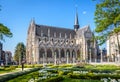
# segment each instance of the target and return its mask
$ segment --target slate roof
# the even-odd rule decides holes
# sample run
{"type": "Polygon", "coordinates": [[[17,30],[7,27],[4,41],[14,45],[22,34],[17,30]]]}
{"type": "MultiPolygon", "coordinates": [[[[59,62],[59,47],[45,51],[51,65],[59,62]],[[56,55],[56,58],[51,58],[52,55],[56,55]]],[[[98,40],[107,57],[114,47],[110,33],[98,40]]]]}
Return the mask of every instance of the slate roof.
{"type": "Polygon", "coordinates": [[[54,37],[54,33],[56,33],[56,37],[60,38],[58,37],[60,37],[60,32],[61,34],[61,38],[65,38],[65,33],[67,36],[67,38],[70,38],[70,34],[71,34],[71,38],[74,38],[75,37],[75,33],[74,29],[63,28],[50,26],[42,25],[37,25],[36,23],[36,34],[37,36],[41,36],[41,32],[44,34],[42,35],[48,36],[48,28],[50,31],[50,37],[54,37]]]}

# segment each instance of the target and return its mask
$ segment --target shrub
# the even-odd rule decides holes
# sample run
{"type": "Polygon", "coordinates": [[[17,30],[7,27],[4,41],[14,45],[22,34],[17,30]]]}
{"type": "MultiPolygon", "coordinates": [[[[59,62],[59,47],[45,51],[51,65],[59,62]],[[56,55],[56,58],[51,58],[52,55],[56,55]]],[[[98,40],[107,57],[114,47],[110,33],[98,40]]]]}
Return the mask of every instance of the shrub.
{"type": "Polygon", "coordinates": [[[68,70],[64,71],[63,70],[63,75],[67,75],[68,73],[72,73],[72,71],[68,70]]]}
{"type": "Polygon", "coordinates": [[[72,64],[63,64],[59,66],[60,68],[67,67],[72,67],[72,64]]]}
{"type": "Polygon", "coordinates": [[[58,70],[56,69],[48,69],[45,71],[53,73],[58,73],[58,70]]]}
{"type": "Polygon", "coordinates": [[[43,82],[61,82],[64,78],[61,76],[57,76],[59,77],[52,77],[48,79],[47,79],[43,82]]]}
{"type": "Polygon", "coordinates": [[[56,65],[52,65],[52,66],[49,67],[51,68],[58,68],[60,66],[56,65]]]}
{"type": "Polygon", "coordinates": [[[84,68],[86,64],[83,62],[79,63],[77,63],[76,66],[78,68],[84,68]]]}
{"type": "Polygon", "coordinates": [[[40,68],[44,66],[41,64],[35,64],[34,67],[39,67],[40,68]]]}
{"type": "Polygon", "coordinates": [[[103,78],[107,78],[118,79],[120,78],[120,75],[115,75],[101,74],[96,75],[92,74],[69,74],[68,76],[69,78],[80,79],[88,79],[99,80],[103,78]]]}
{"type": "Polygon", "coordinates": [[[63,75],[65,73],[62,71],[58,71],[58,75],[63,75]]]}
{"type": "Polygon", "coordinates": [[[118,70],[114,71],[118,74],[120,74],[120,70],[118,70]]]}
{"type": "Polygon", "coordinates": [[[8,67],[3,69],[6,71],[9,71],[11,69],[8,67]]]}
{"type": "Polygon", "coordinates": [[[9,66],[10,70],[15,70],[16,68],[16,66],[10,66],[10,68],[9,66]]]}
{"type": "Polygon", "coordinates": [[[67,76],[70,77],[71,77],[72,73],[68,73],[67,76]]]}

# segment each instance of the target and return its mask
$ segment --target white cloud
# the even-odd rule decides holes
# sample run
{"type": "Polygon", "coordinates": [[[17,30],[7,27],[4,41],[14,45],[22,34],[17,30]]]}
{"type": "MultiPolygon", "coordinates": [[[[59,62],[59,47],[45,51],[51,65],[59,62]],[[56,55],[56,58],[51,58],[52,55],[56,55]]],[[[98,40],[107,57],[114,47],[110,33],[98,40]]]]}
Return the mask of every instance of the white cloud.
{"type": "Polygon", "coordinates": [[[83,14],[86,14],[88,12],[84,11],[83,10],[83,14]]]}

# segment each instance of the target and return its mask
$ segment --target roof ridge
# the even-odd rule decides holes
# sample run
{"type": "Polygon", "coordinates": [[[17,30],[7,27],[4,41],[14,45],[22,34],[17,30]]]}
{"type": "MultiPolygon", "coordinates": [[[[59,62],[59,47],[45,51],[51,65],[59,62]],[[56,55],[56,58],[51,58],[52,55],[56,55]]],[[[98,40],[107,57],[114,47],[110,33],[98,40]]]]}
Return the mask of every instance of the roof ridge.
{"type": "Polygon", "coordinates": [[[73,30],[74,32],[74,29],[67,28],[55,26],[51,26],[45,25],[37,24],[35,25],[42,26],[53,28],[56,28],[69,30],[73,30]]]}

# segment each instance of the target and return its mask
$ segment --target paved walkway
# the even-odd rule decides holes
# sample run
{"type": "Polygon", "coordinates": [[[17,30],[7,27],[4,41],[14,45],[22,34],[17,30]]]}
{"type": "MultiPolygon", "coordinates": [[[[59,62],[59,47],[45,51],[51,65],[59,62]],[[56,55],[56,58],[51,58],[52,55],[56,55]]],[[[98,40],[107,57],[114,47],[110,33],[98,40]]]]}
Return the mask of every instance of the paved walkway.
{"type": "MultiPolygon", "coordinates": [[[[16,71],[12,72],[4,73],[0,74],[0,76],[2,76],[8,74],[12,74],[22,71],[22,68],[16,68],[16,71]]],[[[28,70],[33,68],[24,68],[24,70],[28,70]]]]}

